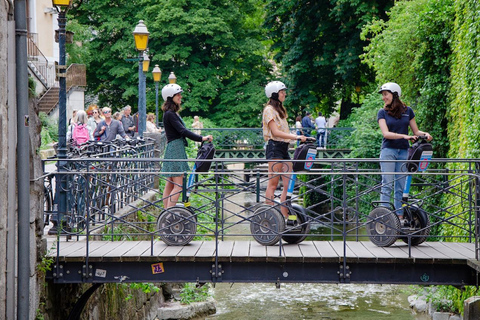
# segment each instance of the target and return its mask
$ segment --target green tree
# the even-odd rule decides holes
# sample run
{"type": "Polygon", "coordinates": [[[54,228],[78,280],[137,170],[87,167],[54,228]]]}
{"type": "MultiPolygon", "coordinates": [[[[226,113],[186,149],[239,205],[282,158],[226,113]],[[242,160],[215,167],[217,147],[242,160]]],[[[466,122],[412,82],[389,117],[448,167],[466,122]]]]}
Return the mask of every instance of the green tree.
{"type": "Polygon", "coordinates": [[[394,3],[390,0],[340,0],[336,1],[322,0],[315,1],[305,0],[296,1],[292,0],[270,0],[266,8],[267,14],[265,25],[273,42],[272,47],[275,51],[275,60],[279,62],[284,74],[285,81],[292,93],[288,97],[289,104],[297,107],[297,113],[306,108],[316,108],[328,114],[334,109],[336,101],[342,99],[342,119],[348,113],[353,101],[356,86],[364,86],[374,80],[374,74],[368,66],[361,63],[359,56],[367,42],[360,39],[360,32],[363,26],[375,17],[385,17],[385,13],[394,3]]]}
{"type": "MultiPolygon", "coordinates": [[[[133,29],[140,19],[144,20],[150,33],[148,54],[153,65],[158,63],[163,72],[160,88],[166,84],[169,72],[174,72],[177,77],[177,82],[184,89],[183,114],[187,116],[197,114],[202,117],[212,119],[217,123],[224,126],[258,126],[258,118],[264,102],[263,89],[270,66],[266,58],[266,47],[262,42],[261,15],[263,6],[261,0],[235,1],[191,0],[167,0],[159,1],[147,0],[106,2],[95,0],[78,2],[76,7],[70,13],[79,23],[90,30],[91,38],[85,40],[89,45],[89,52],[85,59],[87,66],[88,92],[98,96],[101,104],[106,104],[117,108],[127,104],[137,105],[138,79],[138,62],[126,60],[136,57],[133,35],[133,29]]],[[[150,71],[147,75],[147,110],[154,111],[155,94],[152,76],[150,71]]]]}

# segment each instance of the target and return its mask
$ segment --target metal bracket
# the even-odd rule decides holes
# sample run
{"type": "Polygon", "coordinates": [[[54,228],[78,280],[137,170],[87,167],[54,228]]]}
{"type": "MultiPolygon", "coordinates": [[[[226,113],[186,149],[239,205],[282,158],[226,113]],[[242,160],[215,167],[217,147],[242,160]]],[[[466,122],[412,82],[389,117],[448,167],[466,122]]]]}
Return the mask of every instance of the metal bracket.
{"type": "Polygon", "coordinates": [[[59,266],[58,264],[58,271],[57,269],[57,265],[54,265],[53,268],[53,277],[57,279],[63,278],[64,272],[64,267],[61,263],[59,266]]]}
{"type": "Polygon", "coordinates": [[[337,273],[339,276],[339,281],[342,283],[349,283],[350,281],[350,276],[352,272],[351,273],[350,268],[347,264],[344,271],[344,267],[343,264],[341,264],[339,270],[337,273]]]}
{"type": "Polygon", "coordinates": [[[92,278],[93,276],[93,267],[90,263],[87,270],[87,266],[86,265],[82,265],[82,277],[85,279],[92,278]]]}
{"type": "Polygon", "coordinates": [[[222,270],[222,265],[220,264],[219,263],[217,268],[214,263],[213,265],[212,263],[212,268],[210,271],[210,272],[212,276],[212,281],[214,282],[223,280],[222,279],[222,275],[224,272],[224,270],[222,270]]]}

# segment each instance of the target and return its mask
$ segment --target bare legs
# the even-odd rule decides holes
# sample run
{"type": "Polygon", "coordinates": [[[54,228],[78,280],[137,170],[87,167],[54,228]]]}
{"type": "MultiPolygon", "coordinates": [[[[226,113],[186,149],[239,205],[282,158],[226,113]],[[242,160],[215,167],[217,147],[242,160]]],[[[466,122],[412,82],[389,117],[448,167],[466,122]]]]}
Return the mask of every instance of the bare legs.
{"type": "Polygon", "coordinates": [[[163,200],[164,208],[165,209],[175,206],[182,191],[183,181],[183,176],[173,176],[175,177],[170,177],[167,179],[163,194],[164,198],[163,200]]]}
{"type": "MultiPolygon", "coordinates": [[[[273,161],[268,163],[269,179],[266,191],[266,203],[270,205],[274,205],[274,193],[279,183],[280,177],[282,177],[283,187],[282,193],[280,199],[281,203],[284,203],[286,199],[289,181],[289,174],[281,174],[285,172],[290,172],[292,168],[292,162],[275,162],[273,161]]],[[[286,218],[290,214],[288,209],[285,205],[281,205],[281,212],[286,218]]]]}

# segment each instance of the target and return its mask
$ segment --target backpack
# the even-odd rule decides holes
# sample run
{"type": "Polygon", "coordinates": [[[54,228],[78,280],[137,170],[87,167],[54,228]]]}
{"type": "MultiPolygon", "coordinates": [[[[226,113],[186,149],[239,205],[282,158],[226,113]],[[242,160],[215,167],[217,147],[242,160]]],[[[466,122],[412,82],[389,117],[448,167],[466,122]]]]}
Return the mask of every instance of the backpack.
{"type": "Polygon", "coordinates": [[[206,143],[202,142],[202,143],[198,150],[196,159],[195,164],[195,172],[208,172],[211,166],[212,162],[210,161],[202,161],[200,160],[207,159],[212,159],[214,158],[215,150],[213,143],[206,143]]]}
{"type": "Polygon", "coordinates": [[[305,161],[297,161],[293,163],[293,171],[296,172],[304,170],[310,170],[313,165],[313,161],[315,160],[317,152],[316,145],[313,143],[305,143],[299,145],[296,149],[294,153],[294,160],[307,160],[305,161]]]}
{"type": "Polygon", "coordinates": [[[72,138],[77,145],[83,144],[84,143],[90,140],[90,136],[89,131],[86,124],[80,124],[74,126],[72,134],[72,138]]]}
{"type": "Polygon", "coordinates": [[[426,170],[431,159],[433,154],[433,149],[432,145],[428,142],[424,140],[419,140],[413,144],[408,150],[408,160],[415,160],[415,162],[407,162],[407,171],[410,172],[424,171],[426,170]]]}

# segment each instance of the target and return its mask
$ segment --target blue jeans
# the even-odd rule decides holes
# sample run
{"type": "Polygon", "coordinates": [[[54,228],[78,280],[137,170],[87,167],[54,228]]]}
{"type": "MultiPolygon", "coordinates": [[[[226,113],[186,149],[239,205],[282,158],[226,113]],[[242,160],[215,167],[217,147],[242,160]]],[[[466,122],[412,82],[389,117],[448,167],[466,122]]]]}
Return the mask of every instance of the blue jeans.
{"type": "MultiPolygon", "coordinates": [[[[382,181],[380,201],[383,202],[391,203],[391,194],[394,190],[394,205],[397,215],[403,216],[403,210],[401,201],[405,185],[406,175],[394,174],[382,174],[382,181]]],[[[380,160],[406,160],[408,156],[408,149],[402,149],[382,148],[380,155],[380,160]]],[[[404,162],[384,162],[380,161],[381,172],[406,172],[406,166],[404,162]]],[[[386,206],[388,204],[380,204],[386,206]]]]}
{"type": "Polygon", "coordinates": [[[320,128],[317,132],[317,137],[318,147],[320,147],[321,148],[326,146],[326,144],[324,140],[325,136],[325,130],[321,131],[321,129],[320,128]]]}
{"type": "MultiPolygon", "coordinates": [[[[302,132],[299,130],[297,130],[296,133],[298,135],[302,135],[302,132]]],[[[296,145],[299,146],[301,140],[297,140],[296,145]]]]}

